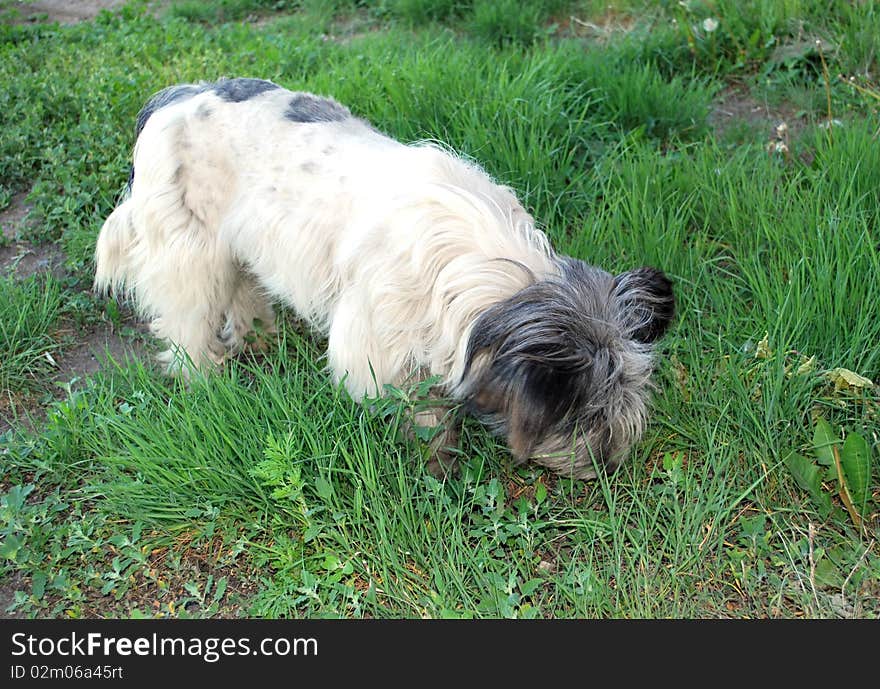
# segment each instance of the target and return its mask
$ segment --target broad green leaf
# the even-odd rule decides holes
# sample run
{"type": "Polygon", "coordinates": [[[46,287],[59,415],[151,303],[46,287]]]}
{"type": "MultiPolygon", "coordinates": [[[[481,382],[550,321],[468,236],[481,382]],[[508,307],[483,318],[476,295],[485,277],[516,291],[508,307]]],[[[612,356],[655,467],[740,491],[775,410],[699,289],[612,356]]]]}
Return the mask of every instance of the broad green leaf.
{"type": "Polygon", "coordinates": [[[309,526],[305,531],[303,535],[303,542],[309,542],[319,535],[320,535],[323,530],[323,525],[319,523],[314,523],[309,526]]]}
{"type": "Polygon", "coordinates": [[[520,585],[519,589],[523,597],[529,597],[541,586],[545,583],[545,580],[540,578],[533,578],[520,585]]]}
{"type": "Polygon", "coordinates": [[[7,494],[2,499],[3,504],[14,512],[18,511],[24,506],[27,496],[34,490],[34,484],[30,484],[23,486],[17,485],[10,488],[7,494]]]}
{"type": "Polygon", "coordinates": [[[440,612],[439,619],[473,619],[475,614],[471,611],[460,611],[447,608],[443,608],[440,612]]]}
{"type": "Polygon", "coordinates": [[[669,471],[681,467],[681,457],[677,453],[673,454],[666,452],[668,453],[664,453],[663,459],[662,461],[664,470],[669,471]]]}
{"type": "Polygon", "coordinates": [[[547,496],[547,488],[543,482],[538,482],[535,489],[535,497],[536,503],[540,505],[546,500],[547,496]]]}
{"type": "Polygon", "coordinates": [[[791,472],[797,483],[803,490],[807,491],[820,508],[822,513],[827,513],[831,508],[831,500],[829,495],[823,491],[821,483],[821,473],[819,467],[802,455],[792,452],[782,460],[791,472]]]}
{"type": "Polygon", "coordinates": [[[749,44],[752,49],[756,48],[760,42],[761,36],[761,32],[760,28],[756,28],[752,33],[749,38],[749,44]]]}
{"type": "Polygon", "coordinates": [[[315,482],[315,490],[320,498],[325,501],[329,501],[333,493],[333,486],[323,477],[318,477],[315,482]]]}
{"type": "Polygon", "coordinates": [[[764,534],[766,530],[766,516],[762,514],[759,514],[752,517],[743,517],[740,521],[743,535],[749,538],[756,538],[764,534]]]}
{"type": "Polygon", "coordinates": [[[10,534],[4,541],[0,542],[0,558],[15,560],[18,553],[25,540],[25,538],[14,534],[10,534]]]}
{"type": "Polygon", "coordinates": [[[35,598],[39,600],[43,598],[45,591],[45,587],[49,577],[43,572],[35,572],[32,577],[32,592],[35,598]]]}
{"type": "Polygon", "coordinates": [[[844,580],[844,577],[836,566],[828,558],[823,558],[816,563],[815,568],[815,580],[819,585],[828,587],[839,588],[844,580]]]}
{"type": "Polygon", "coordinates": [[[815,466],[811,464],[809,460],[801,455],[791,452],[784,458],[784,462],[792,474],[800,488],[807,491],[812,491],[815,484],[813,473],[817,471],[815,466]]]}
{"type": "Polygon", "coordinates": [[[213,601],[218,604],[222,599],[226,591],[227,585],[227,577],[223,576],[217,582],[213,596],[213,601]]]}
{"type": "Polygon", "coordinates": [[[849,493],[854,505],[861,514],[865,514],[865,507],[868,500],[871,475],[871,464],[870,449],[864,437],[856,433],[851,432],[847,436],[840,453],[840,462],[849,493]]]}
{"type": "Polygon", "coordinates": [[[814,448],[817,460],[822,466],[834,466],[834,457],[832,447],[840,443],[840,439],[835,436],[829,423],[824,418],[820,417],[816,420],[813,441],[814,448]]]}
{"type": "Polygon", "coordinates": [[[416,437],[423,442],[428,443],[444,429],[441,425],[429,427],[430,426],[421,426],[417,425],[413,427],[416,437]]]}

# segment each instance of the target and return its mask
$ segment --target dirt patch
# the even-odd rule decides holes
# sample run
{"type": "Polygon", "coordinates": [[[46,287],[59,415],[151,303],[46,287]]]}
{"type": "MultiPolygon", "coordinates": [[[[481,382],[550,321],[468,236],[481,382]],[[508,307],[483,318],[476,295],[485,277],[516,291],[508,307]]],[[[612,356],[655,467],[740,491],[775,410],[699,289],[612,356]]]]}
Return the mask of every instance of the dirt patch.
{"type": "Polygon", "coordinates": [[[64,24],[70,24],[90,19],[96,16],[102,10],[114,10],[123,6],[128,0],[37,0],[30,2],[16,2],[10,5],[19,12],[19,21],[25,22],[47,17],[48,21],[64,24]]]}
{"type": "MultiPolygon", "coordinates": [[[[67,617],[66,609],[76,617],[90,619],[131,617],[133,613],[149,617],[213,617],[231,619],[244,617],[251,601],[260,589],[260,578],[266,574],[237,553],[230,543],[217,536],[210,540],[200,540],[192,533],[183,532],[176,536],[173,545],[156,545],[148,551],[142,546],[143,564],[128,571],[126,579],[118,581],[123,591],[112,590],[102,594],[103,580],[95,580],[96,575],[114,570],[117,555],[126,563],[132,560],[131,548],[104,547],[103,556],[88,555],[89,567],[71,568],[69,582],[76,590],[76,595],[69,597],[49,585],[36,606],[32,599],[13,611],[8,609],[16,603],[16,591],[31,595],[32,577],[20,571],[11,572],[0,578],[0,619],[49,618],[67,617]]],[[[30,474],[15,478],[10,484],[0,478],[0,494],[5,493],[14,483],[35,484],[35,489],[27,498],[27,505],[37,506],[46,500],[45,490],[52,491],[54,487],[30,474]]],[[[64,569],[76,562],[76,558],[62,559],[49,570],[64,569]]],[[[150,538],[165,535],[152,531],[150,538]]]]}
{"type": "Polygon", "coordinates": [[[11,240],[16,239],[21,229],[25,226],[31,207],[26,201],[28,194],[27,192],[21,192],[12,196],[8,206],[0,212],[0,229],[5,240],[11,240]]]}
{"type": "Polygon", "coordinates": [[[64,276],[64,254],[58,246],[53,243],[36,246],[27,241],[20,241],[8,246],[0,248],[0,275],[12,274],[18,278],[25,278],[31,275],[42,272],[50,272],[56,279],[64,276]]]}
{"type": "MultiPolygon", "coordinates": [[[[55,382],[63,383],[88,376],[111,364],[110,359],[123,364],[127,358],[146,358],[144,343],[137,339],[124,339],[107,324],[88,331],[79,330],[71,334],[75,344],[61,352],[57,357],[58,372],[54,378],[55,382]]],[[[146,335],[146,329],[132,322],[128,325],[137,327],[142,335],[146,335]]]]}
{"type": "Polygon", "coordinates": [[[19,572],[15,572],[0,581],[0,618],[10,619],[23,617],[16,612],[9,612],[7,609],[15,602],[15,592],[21,590],[27,590],[26,583],[23,576],[19,572]]]}
{"type": "Polygon", "coordinates": [[[49,400],[59,401],[67,397],[69,389],[75,390],[83,386],[86,379],[100,370],[113,366],[113,361],[123,365],[127,359],[149,359],[149,354],[146,337],[146,327],[136,322],[132,315],[125,322],[126,328],[138,331],[136,337],[123,337],[108,322],[82,328],[66,323],[57,332],[57,337],[63,343],[68,343],[49,353],[56,369],[48,379],[47,394],[16,394],[13,399],[0,396],[0,434],[16,426],[33,431],[38,429],[45,419],[49,400]]]}
{"type": "Polygon", "coordinates": [[[15,277],[23,278],[38,272],[50,271],[56,277],[62,277],[64,257],[59,247],[55,244],[36,245],[20,238],[31,222],[29,218],[31,207],[26,201],[27,191],[12,196],[9,206],[0,212],[0,230],[2,230],[3,244],[0,248],[0,276],[12,273],[15,277]]]}
{"type": "Polygon", "coordinates": [[[579,38],[591,42],[603,44],[620,35],[632,31],[637,21],[635,17],[625,12],[619,11],[609,6],[605,11],[588,17],[580,17],[569,14],[562,14],[553,16],[548,20],[547,25],[557,36],[579,38]]]}
{"type": "MultiPolygon", "coordinates": [[[[137,337],[123,337],[110,322],[89,323],[86,327],[79,326],[69,320],[63,320],[53,337],[60,345],[47,354],[55,367],[55,373],[49,378],[47,387],[50,399],[62,399],[67,393],[65,383],[81,384],[82,380],[108,365],[108,357],[122,364],[127,357],[145,357],[146,328],[139,324],[132,313],[124,311],[121,326],[128,332],[135,332],[137,337]]],[[[58,281],[68,277],[64,253],[57,243],[37,245],[19,238],[28,227],[31,207],[26,202],[27,192],[14,195],[7,208],[0,212],[0,226],[4,242],[12,242],[0,248],[0,277],[12,276],[17,279],[23,279],[39,273],[51,273],[58,281]]],[[[0,434],[17,425],[33,429],[45,418],[47,395],[38,393],[11,393],[0,396],[0,434]]]]}
{"type": "MultiPolygon", "coordinates": [[[[75,607],[77,617],[85,619],[123,619],[131,617],[136,610],[142,616],[157,618],[178,617],[211,617],[225,619],[245,618],[250,602],[260,589],[259,578],[261,574],[252,565],[236,560],[229,562],[217,562],[215,554],[211,552],[212,544],[204,544],[195,548],[177,544],[178,556],[167,562],[170,551],[165,547],[151,552],[143,568],[129,574],[124,594],[118,597],[115,590],[103,595],[97,586],[85,585],[80,588],[81,597],[75,607]],[[198,600],[186,587],[194,584],[203,591],[209,578],[215,583],[225,578],[225,591],[216,601],[211,594],[204,600],[198,600]]],[[[14,602],[16,590],[30,592],[30,578],[16,572],[0,585],[0,617],[21,618],[35,614],[39,618],[64,618],[63,607],[69,601],[54,591],[47,591],[39,609],[26,614],[5,611],[14,602]]],[[[98,565],[98,571],[110,571],[112,567],[112,553],[103,564],[98,565]]]]}
{"type": "Polygon", "coordinates": [[[758,100],[743,86],[729,86],[722,91],[716,99],[709,115],[709,123],[720,140],[735,135],[734,128],[741,127],[764,134],[766,139],[773,139],[778,126],[784,123],[791,135],[801,130],[807,123],[803,116],[793,106],[786,104],[771,106],[758,100]]]}

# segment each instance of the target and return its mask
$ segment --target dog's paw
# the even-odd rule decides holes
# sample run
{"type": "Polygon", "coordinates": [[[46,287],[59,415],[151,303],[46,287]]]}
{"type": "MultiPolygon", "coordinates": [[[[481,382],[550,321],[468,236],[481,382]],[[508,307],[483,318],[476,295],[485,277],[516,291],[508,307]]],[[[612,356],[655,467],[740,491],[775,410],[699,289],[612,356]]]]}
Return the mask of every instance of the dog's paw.
{"type": "Polygon", "coordinates": [[[456,448],[443,447],[432,451],[426,464],[426,470],[436,479],[441,480],[458,476],[460,472],[460,465],[458,459],[459,450],[456,448]]]}
{"type": "Polygon", "coordinates": [[[427,471],[436,478],[440,480],[459,475],[459,456],[461,452],[459,445],[460,433],[457,419],[447,417],[444,424],[428,443],[428,458],[426,464],[427,471]]]}

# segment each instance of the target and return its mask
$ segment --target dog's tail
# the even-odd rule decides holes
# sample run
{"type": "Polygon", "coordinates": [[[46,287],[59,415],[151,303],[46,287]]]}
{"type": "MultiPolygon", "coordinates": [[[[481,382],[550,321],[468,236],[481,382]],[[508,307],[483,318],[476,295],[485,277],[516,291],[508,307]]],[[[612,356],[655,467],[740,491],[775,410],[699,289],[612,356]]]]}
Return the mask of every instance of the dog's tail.
{"type": "Polygon", "coordinates": [[[98,237],[95,252],[96,270],[93,289],[100,294],[119,291],[125,288],[129,272],[128,267],[130,260],[129,254],[133,237],[132,206],[130,199],[125,199],[111,214],[104,223],[98,237]]]}

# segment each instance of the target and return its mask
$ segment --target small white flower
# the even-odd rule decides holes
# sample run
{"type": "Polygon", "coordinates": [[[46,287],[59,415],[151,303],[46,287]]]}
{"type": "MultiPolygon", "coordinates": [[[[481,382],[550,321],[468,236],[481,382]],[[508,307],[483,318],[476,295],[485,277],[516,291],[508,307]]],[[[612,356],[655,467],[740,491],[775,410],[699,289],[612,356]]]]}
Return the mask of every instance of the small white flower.
{"type": "Polygon", "coordinates": [[[710,17],[705,19],[702,23],[702,29],[708,33],[711,33],[718,29],[719,23],[715,18],[710,17]]]}

